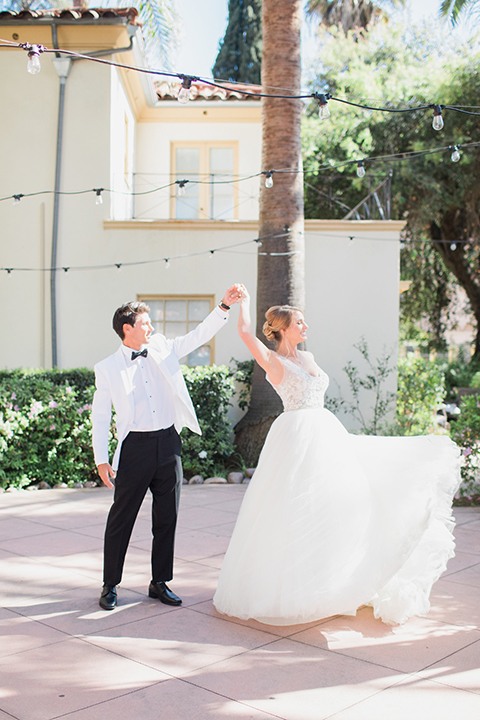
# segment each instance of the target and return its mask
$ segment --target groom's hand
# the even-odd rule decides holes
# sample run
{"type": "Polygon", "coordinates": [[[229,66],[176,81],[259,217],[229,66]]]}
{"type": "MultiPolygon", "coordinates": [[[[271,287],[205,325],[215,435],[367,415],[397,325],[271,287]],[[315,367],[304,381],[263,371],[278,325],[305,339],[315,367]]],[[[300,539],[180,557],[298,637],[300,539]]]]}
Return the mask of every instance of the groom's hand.
{"type": "Polygon", "coordinates": [[[102,463],[97,466],[98,473],[102,481],[107,487],[112,488],[114,487],[112,481],[111,483],[110,476],[113,480],[115,478],[116,474],[112,467],[109,463],[102,463]]]}
{"type": "Polygon", "coordinates": [[[228,288],[222,300],[225,305],[230,306],[241,301],[243,294],[241,288],[243,287],[238,283],[228,288]]]}

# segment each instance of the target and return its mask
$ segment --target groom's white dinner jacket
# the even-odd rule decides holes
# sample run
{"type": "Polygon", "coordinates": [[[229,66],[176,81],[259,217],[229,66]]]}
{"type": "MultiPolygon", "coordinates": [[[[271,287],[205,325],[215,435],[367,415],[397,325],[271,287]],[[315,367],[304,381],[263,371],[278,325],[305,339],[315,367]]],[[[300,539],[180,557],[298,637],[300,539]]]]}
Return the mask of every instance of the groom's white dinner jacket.
{"type": "MultiPolygon", "coordinates": [[[[115,471],[118,467],[121,446],[132,425],[134,416],[133,391],[131,371],[128,367],[124,352],[121,345],[114,354],[95,365],[96,389],[92,407],[93,445],[96,465],[109,462],[108,443],[112,404],[116,412],[116,423],[118,443],[112,465],[115,471]]],[[[147,345],[149,356],[154,359],[173,392],[175,417],[175,427],[179,433],[184,426],[201,435],[193,405],[182,374],[179,360],[209,340],[228,321],[228,314],[217,306],[204,321],[188,334],[174,339],[168,339],[160,334],[154,334],[147,345]]]]}

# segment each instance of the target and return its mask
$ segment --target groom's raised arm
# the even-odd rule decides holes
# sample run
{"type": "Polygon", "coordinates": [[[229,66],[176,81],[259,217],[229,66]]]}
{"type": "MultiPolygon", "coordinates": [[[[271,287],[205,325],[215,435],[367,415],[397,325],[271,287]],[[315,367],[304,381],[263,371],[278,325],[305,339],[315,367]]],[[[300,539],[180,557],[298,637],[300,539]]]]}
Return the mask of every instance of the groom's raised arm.
{"type": "Polygon", "coordinates": [[[184,357],[194,350],[210,340],[225,324],[228,320],[230,306],[241,301],[242,294],[237,283],[226,290],[220,304],[216,306],[212,312],[193,330],[184,336],[177,337],[173,341],[173,350],[178,358],[184,357]]]}

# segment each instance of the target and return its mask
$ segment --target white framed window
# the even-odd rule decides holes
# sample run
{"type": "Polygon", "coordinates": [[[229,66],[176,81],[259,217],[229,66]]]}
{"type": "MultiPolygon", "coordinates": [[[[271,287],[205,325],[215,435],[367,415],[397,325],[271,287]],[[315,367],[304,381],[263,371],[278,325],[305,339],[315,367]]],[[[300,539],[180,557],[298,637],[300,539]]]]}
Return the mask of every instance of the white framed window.
{"type": "Polygon", "coordinates": [[[237,218],[238,190],[233,180],[237,174],[238,158],[238,142],[215,142],[174,142],[171,146],[171,158],[173,173],[176,181],[188,180],[182,188],[177,184],[172,187],[171,217],[184,220],[205,219],[230,220],[237,218]]]}
{"type": "MultiPolygon", "coordinates": [[[[159,332],[169,339],[184,335],[191,331],[210,314],[214,306],[214,297],[209,295],[137,295],[137,300],[147,303],[150,308],[150,316],[155,332],[159,332]]],[[[209,342],[198,348],[187,356],[181,359],[181,363],[189,366],[210,365],[214,363],[214,337],[209,342]]]]}

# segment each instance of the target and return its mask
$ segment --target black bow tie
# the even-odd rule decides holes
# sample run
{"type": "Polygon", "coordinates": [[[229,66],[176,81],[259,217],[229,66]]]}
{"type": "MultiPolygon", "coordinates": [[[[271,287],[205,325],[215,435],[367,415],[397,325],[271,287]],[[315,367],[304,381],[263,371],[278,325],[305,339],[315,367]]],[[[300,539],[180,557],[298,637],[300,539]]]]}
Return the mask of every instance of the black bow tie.
{"type": "Polygon", "coordinates": [[[146,358],[148,354],[148,350],[145,348],[144,350],[140,351],[132,351],[131,358],[132,361],[141,356],[146,358]]]}

